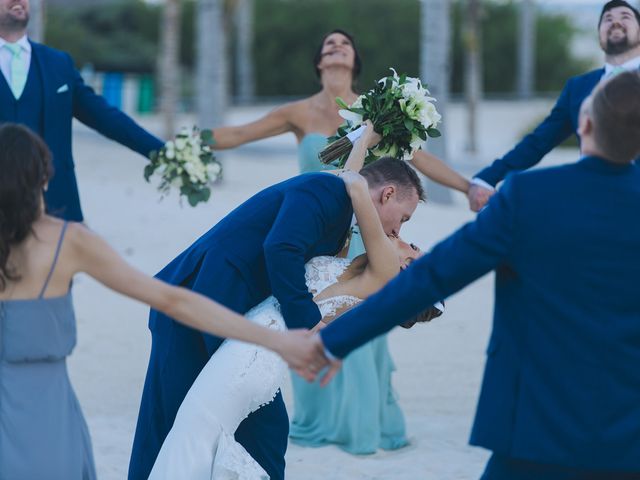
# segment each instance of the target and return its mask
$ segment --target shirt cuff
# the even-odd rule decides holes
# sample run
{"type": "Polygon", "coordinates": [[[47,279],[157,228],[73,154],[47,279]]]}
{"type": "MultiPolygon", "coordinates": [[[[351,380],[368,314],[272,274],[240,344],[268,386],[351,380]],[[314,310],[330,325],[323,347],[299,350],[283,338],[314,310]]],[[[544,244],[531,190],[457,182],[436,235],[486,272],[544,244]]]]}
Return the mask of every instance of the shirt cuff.
{"type": "Polygon", "coordinates": [[[495,191],[495,187],[491,185],[485,181],[477,177],[475,177],[471,179],[471,184],[474,185],[493,191],[495,191]]]}

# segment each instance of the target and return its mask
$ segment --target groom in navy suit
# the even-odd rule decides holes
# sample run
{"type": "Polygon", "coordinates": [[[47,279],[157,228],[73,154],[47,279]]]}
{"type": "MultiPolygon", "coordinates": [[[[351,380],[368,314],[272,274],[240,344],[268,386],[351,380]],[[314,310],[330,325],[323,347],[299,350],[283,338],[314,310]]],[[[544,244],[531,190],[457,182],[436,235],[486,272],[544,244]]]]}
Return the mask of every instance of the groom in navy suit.
{"type": "Polygon", "coordinates": [[[54,172],[44,196],[48,213],[68,220],[83,221],[72,153],[72,119],[75,118],[106,136],[145,156],[163,146],[163,142],[147,132],[121,111],[108,105],[105,100],[84,83],[71,58],[68,54],[28,40],[26,34],[29,17],[29,0],[0,0],[0,113],[0,123],[10,122],[24,124],[44,139],[52,152],[54,172]]]}
{"type": "Polygon", "coordinates": [[[494,192],[494,187],[506,177],[508,173],[527,169],[539,163],[545,155],[577,131],[579,109],[583,101],[600,81],[608,78],[622,71],[638,71],[640,67],[640,13],[625,0],[611,0],[604,5],[598,22],[599,39],[600,45],[605,54],[605,66],[582,75],[569,79],[549,116],[530,134],[525,137],[509,152],[475,175],[468,193],[469,204],[472,210],[479,211],[494,192]]]}
{"type": "MultiPolygon", "coordinates": [[[[487,352],[485,373],[470,442],[493,451],[482,480],[605,480],[640,479],[640,166],[632,161],[640,154],[640,73],[627,71],[599,85],[583,104],[579,124],[583,155],[578,163],[511,175],[474,222],[468,224],[437,245],[375,295],[322,330],[319,339],[330,356],[342,358],[366,342],[410,318],[439,299],[448,297],[493,269],[496,273],[494,325],[487,352]]],[[[314,374],[328,361],[320,355],[308,368],[314,374]]]]}
{"type": "MultiPolygon", "coordinates": [[[[353,219],[351,203],[341,178],[328,173],[312,173],[298,176],[259,192],[229,214],[163,269],[157,276],[168,283],[184,286],[215,300],[237,312],[244,313],[272,294],[280,303],[282,315],[289,328],[312,328],[320,321],[321,314],[305,284],[305,263],[315,256],[334,255],[343,247],[353,219]]],[[[151,311],[149,324],[152,335],[152,349],[140,409],[129,470],[129,480],[146,480],[164,440],[172,426],[179,406],[198,374],[223,340],[185,327],[159,312],[151,311]]],[[[362,170],[385,232],[390,235],[397,235],[403,222],[409,219],[423,195],[419,177],[405,162],[388,158],[381,159],[362,170]]],[[[289,422],[279,391],[274,401],[253,413],[241,423],[235,435],[236,439],[274,480],[283,479],[289,422]]]]}

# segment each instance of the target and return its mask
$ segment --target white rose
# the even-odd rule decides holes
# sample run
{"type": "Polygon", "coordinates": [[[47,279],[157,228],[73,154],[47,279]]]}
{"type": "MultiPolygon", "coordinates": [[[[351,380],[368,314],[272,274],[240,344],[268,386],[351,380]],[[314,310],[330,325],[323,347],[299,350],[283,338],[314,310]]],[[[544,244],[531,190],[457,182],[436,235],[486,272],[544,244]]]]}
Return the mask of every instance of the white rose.
{"type": "Polygon", "coordinates": [[[166,159],[171,160],[175,158],[175,151],[172,149],[166,149],[164,155],[166,159]]]}
{"type": "Polygon", "coordinates": [[[185,148],[186,144],[186,139],[184,138],[176,138],[175,142],[175,146],[176,150],[182,150],[185,148]]]}
{"type": "Polygon", "coordinates": [[[213,180],[217,179],[221,172],[221,165],[215,162],[208,165],[207,168],[209,174],[209,178],[213,180]]]}
{"type": "Polygon", "coordinates": [[[442,117],[437,111],[435,106],[431,103],[426,103],[421,113],[420,120],[423,125],[427,128],[431,127],[435,127],[440,122],[442,117]]]}

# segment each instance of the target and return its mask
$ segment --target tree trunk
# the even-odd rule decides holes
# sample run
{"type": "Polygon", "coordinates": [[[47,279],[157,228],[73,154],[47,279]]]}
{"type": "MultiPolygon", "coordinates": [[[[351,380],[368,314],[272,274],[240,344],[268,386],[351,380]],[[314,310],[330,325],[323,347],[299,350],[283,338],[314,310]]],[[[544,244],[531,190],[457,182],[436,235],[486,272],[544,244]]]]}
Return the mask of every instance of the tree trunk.
{"type": "Polygon", "coordinates": [[[533,95],[535,76],[535,48],[536,32],[535,34],[536,15],[535,2],[532,0],[522,0],[519,7],[519,40],[518,73],[517,77],[518,81],[517,88],[519,98],[529,98],[533,95]]]}
{"type": "Polygon", "coordinates": [[[163,122],[164,137],[168,139],[173,138],[176,133],[175,119],[179,101],[180,84],[179,65],[180,25],[180,0],[165,0],[161,28],[162,36],[161,40],[160,57],[158,61],[159,69],[160,99],[160,110],[163,122]]]}
{"type": "Polygon", "coordinates": [[[44,41],[45,13],[45,0],[30,0],[30,17],[28,27],[28,37],[32,40],[40,43],[44,41]]]}
{"type": "Polygon", "coordinates": [[[467,14],[465,20],[464,38],[465,42],[465,95],[467,106],[467,150],[471,156],[476,156],[478,152],[477,143],[477,111],[482,89],[481,66],[481,43],[480,20],[480,0],[468,0],[467,14]]]}
{"type": "Polygon", "coordinates": [[[237,97],[238,104],[248,104],[253,101],[255,93],[255,87],[253,65],[252,47],[253,41],[253,22],[254,0],[238,0],[235,7],[236,47],[235,57],[236,79],[238,84],[237,97]]]}
{"type": "Polygon", "coordinates": [[[222,0],[198,0],[196,15],[197,36],[196,67],[196,98],[198,125],[202,128],[212,128],[223,124],[227,93],[227,63],[222,0]]]}
{"type": "MultiPolygon", "coordinates": [[[[421,78],[428,86],[431,93],[437,100],[437,108],[443,116],[444,122],[437,127],[442,132],[442,137],[428,140],[426,144],[427,150],[447,162],[446,140],[446,112],[449,94],[450,52],[451,29],[449,0],[421,0],[420,55],[420,66],[421,78]]],[[[427,180],[426,188],[430,199],[437,203],[451,204],[452,198],[450,190],[437,183],[427,180]]]]}

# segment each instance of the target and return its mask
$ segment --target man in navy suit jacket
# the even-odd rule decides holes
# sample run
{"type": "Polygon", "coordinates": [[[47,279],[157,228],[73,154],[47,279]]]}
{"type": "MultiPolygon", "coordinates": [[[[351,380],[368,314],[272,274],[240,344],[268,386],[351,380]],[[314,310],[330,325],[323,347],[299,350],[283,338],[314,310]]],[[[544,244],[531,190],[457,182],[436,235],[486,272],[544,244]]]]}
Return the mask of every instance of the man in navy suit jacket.
{"type": "MultiPolygon", "coordinates": [[[[319,339],[330,356],[341,358],[376,336],[409,319],[439,299],[448,297],[493,269],[496,273],[494,325],[487,352],[488,358],[470,442],[494,451],[482,480],[640,479],[640,221],[640,167],[632,160],[640,154],[640,73],[627,71],[601,84],[583,104],[579,124],[584,156],[578,163],[511,175],[474,222],[469,223],[436,246],[375,295],[322,330],[319,339]]],[[[308,368],[314,374],[329,361],[320,355],[308,368]]]]}
{"type": "Polygon", "coordinates": [[[54,173],[45,193],[46,208],[49,213],[68,220],[83,221],[72,153],[72,119],[76,118],[93,129],[145,156],[163,146],[163,142],[140,127],[129,117],[119,110],[107,104],[103,97],[96,95],[92,89],[84,83],[71,58],[68,54],[28,40],[26,36],[26,30],[29,18],[29,0],[0,0],[0,98],[0,123],[10,122],[23,124],[43,137],[52,152],[54,173]]]}
{"type": "MultiPolygon", "coordinates": [[[[305,284],[305,263],[313,257],[338,253],[344,244],[352,221],[351,203],[341,179],[329,173],[311,173],[295,177],[261,191],[234,210],[175,259],[158,274],[158,278],[175,285],[182,285],[217,301],[237,312],[245,313],[271,294],[279,301],[285,322],[289,328],[312,328],[320,321],[321,314],[305,284]]],[[[145,383],[129,470],[129,480],[146,480],[164,440],[172,426],[179,406],[199,373],[223,340],[182,326],[159,312],[151,311],[149,324],[152,334],[152,349],[145,383]]],[[[387,158],[381,159],[362,170],[385,231],[391,235],[397,235],[403,222],[411,216],[423,194],[419,178],[406,162],[387,158]]],[[[279,392],[274,401],[256,411],[241,423],[235,434],[236,439],[265,470],[272,480],[283,479],[289,423],[282,398],[279,392]]]]}
{"type": "Polygon", "coordinates": [[[569,79],[549,116],[530,134],[523,138],[512,150],[475,175],[468,193],[469,204],[472,210],[479,211],[486,203],[489,197],[495,192],[494,187],[506,177],[508,173],[527,169],[539,163],[546,154],[577,131],[578,123],[578,115],[581,103],[603,78],[607,78],[623,70],[638,70],[640,66],[640,12],[624,0],[613,0],[606,3],[602,10],[598,26],[600,46],[605,53],[605,67],[569,79]]]}

